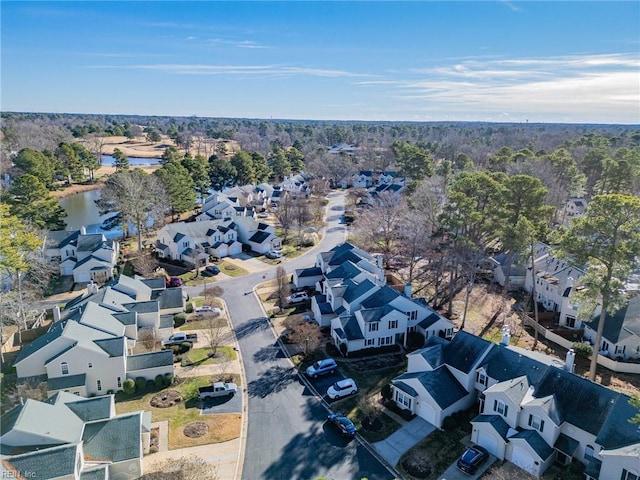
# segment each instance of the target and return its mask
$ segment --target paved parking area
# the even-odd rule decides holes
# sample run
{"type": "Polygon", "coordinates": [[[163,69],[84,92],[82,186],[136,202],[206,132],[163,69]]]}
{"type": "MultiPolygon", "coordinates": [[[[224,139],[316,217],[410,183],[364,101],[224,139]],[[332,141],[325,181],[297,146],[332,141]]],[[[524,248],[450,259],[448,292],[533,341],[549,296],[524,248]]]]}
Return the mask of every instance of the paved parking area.
{"type": "Polygon", "coordinates": [[[383,440],[372,444],[376,451],[391,465],[395,466],[402,455],[425,438],[437,428],[419,416],[415,418],[383,440]]]}
{"type": "Polygon", "coordinates": [[[333,373],[319,376],[316,378],[307,377],[306,373],[304,374],[308,381],[323,399],[330,403],[334,402],[339,400],[333,400],[329,399],[326,395],[327,389],[336,382],[345,378],[338,369],[333,373]]]}
{"type": "Polygon", "coordinates": [[[242,413],[242,396],[241,392],[238,392],[232,396],[227,396],[203,400],[201,414],[239,413],[242,413]]]}
{"type": "Polygon", "coordinates": [[[440,476],[438,480],[475,480],[481,477],[497,459],[494,455],[490,455],[489,459],[479,468],[476,474],[470,475],[464,473],[457,468],[456,464],[457,460],[440,476]]]}

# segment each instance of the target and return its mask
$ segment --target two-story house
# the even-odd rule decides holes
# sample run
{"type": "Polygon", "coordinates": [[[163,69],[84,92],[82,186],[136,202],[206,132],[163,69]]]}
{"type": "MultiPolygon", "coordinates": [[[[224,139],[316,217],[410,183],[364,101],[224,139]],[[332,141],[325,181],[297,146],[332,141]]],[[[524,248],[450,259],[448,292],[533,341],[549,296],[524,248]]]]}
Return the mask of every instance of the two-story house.
{"type": "Polygon", "coordinates": [[[75,283],[86,283],[90,282],[103,283],[113,278],[113,272],[118,260],[119,245],[117,241],[109,240],[102,234],[87,234],[83,228],[75,231],[51,231],[47,233],[44,246],[44,254],[47,259],[59,265],[59,272],[61,276],[73,276],[75,283]]]}
{"type": "MultiPolygon", "coordinates": [[[[96,284],[91,284],[88,292],[68,303],[62,311],[54,307],[54,321],[46,333],[21,349],[14,364],[19,383],[46,383],[46,388],[50,395],[60,391],[65,391],[85,396],[93,394],[99,395],[120,390],[125,379],[143,377],[151,381],[158,375],[173,374],[173,356],[171,351],[159,351],[134,355],[132,351],[141,329],[148,329],[158,337],[170,334],[173,329],[173,313],[184,308],[184,298],[179,289],[150,288],[143,280],[120,276],[117,281],[98,290],[96,284]],[[170,298],[164,298],[165,291],[170,298]]],[[[157,282],[149,281],[153,287],[157,282]]]]}
{"type": "Polygon", "coordinates": [[[201,221],[231,219],[238,217],[255,217],[256,213],[255,208],[249,204],[242,204],[237,197],[231,197],[221,193],[215,193],[206,198],[202,206],[201,212],[195,219],[201,221]]]}
{"type": "Polygon", "coordinates": [[[167,258],[182,261],[193,266],[207,265],[211,256],[220,258],[237,254],[242,251],[242,245],[238,240],[238,234],[234,227],[234,222],[230,220],[204,220],[196,222],[177,222],[166,225],[159,230],[155,248],[160,258],[167,258]]]}
{"type": "Polygon", "coordinates": [[[275,233],[275,227],[269,224],[263,222],[259,222],[250,217],[244,217],[235,219],[233,228],[237,231],[238,239],[241,243],[248,246],[252,251],[263,254],[272,251],[280,250],[282,247],[282,241],[275,233]]]}
{"type": "Polygon", "coordinates": [[[480,414],[473,419],[471,441],[482,446],[499,459],[508,461],[537,476],[541,476],[553,462],[567,464],[574,460],[585,464],[585,476],[591,480],[613,480],[631,478],[640,472],[640,429],[627,421],[640,411],[629,403],[629,397],[572,374],[574,354],[570,351],[565,362],[547,356],[508,345],[509,333],[504,330],[502,344],[494,344],[461,330],[450,342],[432,337],[425,348],[408,354],[407,373],[393,379],[393,398],[396,403],[439,427],[447,416],[477,404],[480,414]]]}
{"type": "Polygon", "coordinates": [[[2,446],[2,461],[0,465],[0,475],[4,478],[62,478],[66,479],[95,478],[116,478],[125,480],[141,478],[143,471],[143,454],[150,452],[151,412],[141,411],[116,415],[114,395],[101,396],[94,398],[84,398],[60,391],[43,402],[28,399],[3,415],[0,442],[2,446]]]}
{"type": "Polygon", "coordinates": [[[316,266],[309,269],[295,270],[293,277],[294,284],[300,285],[308,278],[317,279],[316,288],[321,294],[312,297],[311,306],[315,321],[322,327],[330,326],[332,339],[337,348],[347,354],[361,349],[385,346],[406,342],[408,333],[416,331],[426,335],[441,335],[451,337],[454,325],[448,320],[434,312],[425,302],[414,299],[386,285],[386,281],[381,256],[374,256],[346,242],[316,256],[316,266]]]}

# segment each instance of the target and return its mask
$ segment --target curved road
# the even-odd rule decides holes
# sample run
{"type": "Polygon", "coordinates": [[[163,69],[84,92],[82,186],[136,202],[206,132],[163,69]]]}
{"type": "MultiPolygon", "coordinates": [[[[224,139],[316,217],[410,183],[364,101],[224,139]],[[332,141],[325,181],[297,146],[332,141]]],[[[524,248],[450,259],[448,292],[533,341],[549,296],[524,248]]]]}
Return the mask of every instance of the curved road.
{"type": "MultiPolygon", "coordinates": [[[[347,480],[366,477],[370,480],[394,478],[383,465],[356,440],[345,440],[326,421],[327,411],[298,377],[296,372],[279,347],[273,332],[258,300],[254,295],[245,295],[258,283],[275,278],[275,268],[219,283],[224,290],[223,297],[227,305],[230,319],[236,334],[246,373],[248,400],[248,426],[242,478],[248,480],[270,479],[275,480],[307,479],[311,480],[319,478],[347,480]]],[[[313,266],[317,252],[325,251],[344,241],[346,232],[340,221],[344,208],[344,192],[331,192],[328,197],[325,235],[319,245],[310,252],[292,260],[285,260],[282,264],[290,274],[294,269],[313,266]]]]}

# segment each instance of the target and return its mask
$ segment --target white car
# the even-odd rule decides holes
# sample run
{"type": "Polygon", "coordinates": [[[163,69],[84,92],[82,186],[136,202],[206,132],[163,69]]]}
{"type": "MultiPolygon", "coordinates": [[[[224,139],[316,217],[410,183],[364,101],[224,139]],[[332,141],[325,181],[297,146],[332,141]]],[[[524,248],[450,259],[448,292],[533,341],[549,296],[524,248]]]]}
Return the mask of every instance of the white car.
{"type": "Polygon", "coordinates": [[[281,250],[271,250],[265,254],[268,258],[273,259],[281,258],[282,257],[282,253],[281,250]]]}
{"type": "Polygon", "coordinates": [[[262,212],[257,215],[258,218],[268,218],[269,216],[270,215],[266,212],[262,212]]]}
{"type": "Polygon", "coordinates": [[[303,291],[304,292],[298,292],[294,293],[286,298],[287,303],[290,304],[299,303],[307,301],[309,297],[307,293],[303,291]]]}
{"type": "Polygon", "coordinates": [[[204,305],[199,307],[195,308],[195,312],[198,313],[206,313],[221,314],[222,310],[220,308],[207,305],[204,305]]]}
{"type": "Polygon", "coordinates": [[[358,389],[355,382],[352,378],[347,378],[334,383],[327,391],[327,396],[331,399],[336,399],[341,398],[357,393],[358,389]]]}

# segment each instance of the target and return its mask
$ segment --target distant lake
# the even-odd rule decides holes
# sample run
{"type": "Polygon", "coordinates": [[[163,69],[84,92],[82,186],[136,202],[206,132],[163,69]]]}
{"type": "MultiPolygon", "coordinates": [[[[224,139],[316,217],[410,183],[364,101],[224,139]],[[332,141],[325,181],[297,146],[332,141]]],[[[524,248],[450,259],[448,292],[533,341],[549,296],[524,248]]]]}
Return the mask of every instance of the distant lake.
{"type": "MultiPolygon", "coordinates": [[[[151,158],[131,157],[127,157],[129,161],[129,166],[142,166],[159,164],[161,162],[161,158],[151,158]]],[[[111,155],[106,155],[102,154],[102,165],[107,166],[112,166],[114,163],[114,157],[111,155]]]]}

